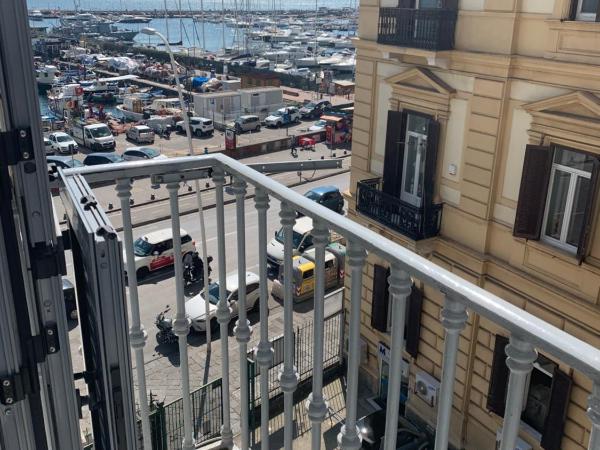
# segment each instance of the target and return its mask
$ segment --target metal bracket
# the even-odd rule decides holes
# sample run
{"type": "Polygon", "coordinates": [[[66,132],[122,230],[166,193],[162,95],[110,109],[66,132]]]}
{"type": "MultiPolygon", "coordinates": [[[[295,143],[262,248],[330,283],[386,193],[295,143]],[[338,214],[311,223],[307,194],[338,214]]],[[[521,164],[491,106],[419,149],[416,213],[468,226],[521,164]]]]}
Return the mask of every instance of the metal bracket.
{"type": "MultiPolygon", "coordinates": [[[[38,380],[33,378],[33,373],[29,366],[24,366],[17,372],[4,376],[0,376],[0,403],[4,405],[11,405],[24,399],[29,394],[33,393],[39,389],[39,384],[38,380]]],[[[58,352],[60,348],[57,324],[53,323],[43,328],[43,334],[31,338],[29,343],[31,354],[35,355],[30,364],[37,364],[43,362],[48,355],[58,352]]]]}
{"type": "MultiPolygon", "coordinates": [[[[0,152],[3,156],[4,161],[6,165],[11,166],[23,161],[32,161],[34,158],[34,154],[33,143],[31,137],[31,130],[28,126],[27,128],[9,130],[4,132],[0,132],[0,152]]],[[[35,165],[33,165],[29,171],[35,171],[35,165]]]]}
{"type": "Polygon", "coordinates": [[[66,264],[64,251],[60,243],[56,246],[51,242],[46,244],[42,243],[38,243],[33,247],[31,249],[31,259],[33,275],[35,279],[43,279],[55,276],[66,275],[66,264]]]}

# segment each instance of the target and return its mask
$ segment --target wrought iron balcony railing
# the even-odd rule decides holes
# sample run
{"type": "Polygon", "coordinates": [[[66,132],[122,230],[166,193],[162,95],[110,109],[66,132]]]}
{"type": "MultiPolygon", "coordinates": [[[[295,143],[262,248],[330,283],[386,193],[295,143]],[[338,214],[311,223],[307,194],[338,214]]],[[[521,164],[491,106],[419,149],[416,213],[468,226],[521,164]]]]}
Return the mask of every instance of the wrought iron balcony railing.
{"type": "Polygon", "coordinates": [[[388,7],[382,7],[379,13],[378,43],[437,51],[454,49],[454,37],[457,14],[456,9],[419,9],[388,7]]]}
{"type": "Polygon", "coordinates": [[[382,191],[380,178],[364,180],[357,183],[357,198],[356,207],[357,211],[396,231],[414,240],[419,240],[437,236],[440,229],[442,213],[442,204],[434,204],[422,207],[416,207],[382,191]]]}
{"type": "MultiPolygon", "coordinates": [[[[232,438],[230,397],[239,387],[242,404],[248,404],[249,386],[246,360],[250,329],[244,312],[246,259],[245,224],[245,196],[248,188],[255,189],[255,205],[258,222],[261,339],[255,350],[261,394],[261,448],[269,449],[269,373],[274,353],[268,340],[267,243],[267,212],[270,198],[280,201],[280,222],[284,231],[284,328],[282,366],[279,381],[284,397],[284,448],[291,450],[294,425],[293,396],[300,378],[294,364],[293,291],[293,230],[297,211],[314,219],[315,266],[313,380],[307,414],[312,422],[313,450],[320,447],[321,425],[328,414],[323,389],[325,318],[324,314],[325,256],[328,232],[332,230],[345,237],[348,244],[345,272],[350,274],[349,299],[346,419],[338,437],[341,449],[358,449],[361,445],[360,431],[357,426],[361,307],[364,266],[369,252],[388,262],[391,268],[389,293],[392,312],[390,364],[385,439],[385,449],[395,449],[402,378],[405,307],[411,292],[412,276],[445,295],[441,318],[445,333],[440,393],[438,398],[435,449],[447,449],[455,381],[459,335],[466,325],[468,310],[477,313],[504,329],[510,337],[506,363],[510,372],[501,447],[506,450],[515,448],[524,398],[525,381],[532,369],[537,349],[561,361],[590,379],[592,388],[589,404],[590,427],[589,449],[600,450],[600,350],[349,219],[319,205],[239,162],[221,154],[160,161],[141,161],[108,166],[95,166],[61,172],[63,186],[61,194],[71,224],[88,232],[90,245],[95,241],[97,248],[88,248],[90,263],[97,262],[96,268],[82,264],[76,281],[92,285],[104,304],[128,304],[131,314],[130,333],[120,337],[129,342],[136,359],[136,372],[144,446],[149,449],[152,440],[148,415],[143,349],[146,339],[141,324],[135,272],[129,199],[132,185],[141,177],[152,176],[155,182],[166,183],[170,193],[175,271],[178,280],[182,274],[178,189],[181,183],[207,176],[206,170],[210,168],[215,190],[217,233],[217,269],[220,286],[217,314],[221,336],[227,336],[231,316],[226,297],[226,242],[224,207],[224,176],[232,176],[236,203],[236,224],[240,315],[235,329],[240,363],[240,384],[231,386],[228,339],[220,339],[223,406],[221,434],[223,446],[231,448],[232,438]],[[124,242],[129,278],[127,288],[123,278],[123,257],[117,236],[102,208],[95,203],[88,182],[115,180],[122,209],[124,242]]],[[[190,323],[185,311],[183,287],[177,282],[175,290],[176,312],[173,328],[178,338],[184,426],[181,448],[191,450],[194,446],[196,425],[192,414],[187,347],[190,323]]],[[[249,449],[249,414],[246,408],[240,408],[241,449],[249,449]]],[[[118,387],[121,404],[133,404],[133,379],[118,387]]],[[[105,347],[112,337],[102,335],[102,328],[98,330],[98,349],[106,357],[111,350],[105,347]]],[[[135,429],[134,413],[112,419],[125,422],[127,431],[135,429]]],[[[99,426],[93,431],[108,433],[118,431],[99,426]]],[[[108,402],[116,392],[108,390],[108,402]]],[[[131,445],[111,447],[134,449],[131,445]]],[[[111,366],[109,375],[115,376],[111,366]]]]}

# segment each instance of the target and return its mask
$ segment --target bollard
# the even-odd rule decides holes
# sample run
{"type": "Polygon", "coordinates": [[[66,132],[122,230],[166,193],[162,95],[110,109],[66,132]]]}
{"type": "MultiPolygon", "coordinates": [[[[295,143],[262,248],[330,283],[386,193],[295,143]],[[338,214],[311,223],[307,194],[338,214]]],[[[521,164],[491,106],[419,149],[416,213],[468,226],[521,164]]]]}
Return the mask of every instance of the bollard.
{"type": "Polygon", "coordinates": [[[205,183],[205,187],[207,190],[210,186],[210,183],[208,182],[205,183]]]}
{"type": "Polygon", "coordinates": [[[156,197],[155,198],[155,194],[151,194],[150,196],[150,200],[153,201],[154,201],[156,197]]]}
{"type": "Polygon", "coordinates": [[[188,189],[187,187],[188,192],[192,192],[193,189],[192,186],[188,186],[188,189]]]}
{"type": "Polygon", "coordinates": [[[113,205],[113,203],[108,203],[108,209],[111,210],[114,208],[113,205]]]}
{"type": "Polygon", "coordinates": [[[134,204],[134,200],[132,197],[129,202],[132,207],[134,204]]]}

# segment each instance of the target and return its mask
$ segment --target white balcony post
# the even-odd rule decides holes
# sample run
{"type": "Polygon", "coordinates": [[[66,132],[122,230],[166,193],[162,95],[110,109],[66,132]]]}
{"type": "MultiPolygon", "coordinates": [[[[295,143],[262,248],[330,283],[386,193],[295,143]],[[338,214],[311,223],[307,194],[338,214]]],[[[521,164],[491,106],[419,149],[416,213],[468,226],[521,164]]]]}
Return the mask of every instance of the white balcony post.
{"type": "Polygon", "coordinates": [[[500,450],[513,450],[516,444],[522,413],[524,399],[525,385],[527,378],[533,367],[533,363],[537,357],[537,353],[531,344],[512,334],[509,343],[506,349],[507,356],[506,363],[510,370],[509,384],[507,390],[506,406],[505,411],[500,450]]]}
{"type": "Polygon", "coordinates": [[[236,198],[237,236],[238,283],[238,319],[234,331],[239,347],[240,379],[240,396],[241,446],[242,450],[247,450],[249,446],[249,392],[248,377],[247,346],[251,336],[252,330],[250,323],[247,319],[246,306],[246,263],[245,240],[245,207],[246,184],[241,178],[235,178],[233,187],[236,198]]]}
{"type": "MultiPolygon", "coordinates": [[[[218,240],[218,268],[219,290],[219,298],[216,315],[220,326],[221,358],[222,378],[223,422],[221,429],[222,447],[233,448],[233,434],[231,429],[230,408],[229,361],[228,340],[228,327],[231,315],[231,311],[228,302],[226,290],[226,257],[224,223],[225,223],[224,214],[223,186],[225,181],[223,168],[218,166],[213,169],[213,181],[215,185],[217,230],[218,240]]],[[[206,326],[210,326],[210,321],[207,316],[206,326]]]]}
{"type": "Polygon", "coordinates": [[[181,233],[178,200],[179,183],[168,183],[166,187],[169,193],[174,259],[176,295],[176,314],[173,323],[173,331],[178,337],[180,364],[181,385],[184,421],[184,436],[182,446],[182,450],[193,450],[195,445],[193,433],[192,411],[190,395],[190,387],[187,344],[187,337],[189,333],[190,325],[190,319],[187,317],[185,309],[185,300],[183,280],[183,259],[181,243],[181,233]]]}
{"type": "Polygon", "coordinates": [[[338,442],[343,450],[358,450],[361,446],[361,439],[357,424],[358,381],[360,360],[360,324],[362,292],[362,271],[366,256],[365,250],[358,241],[350,240],[348,244],[347,261],[351,277],[349,331],[348,358],[346,403],[346,421],[338,435],[338,442]]]}
{"type": "Polygon", "coordinates": [[[294,341],[293,318],[293,285],[292,281],[293,257],[293,227],[295,223],[296,212],[285,200],[281,205],[280,215],[282,228],[284,233],[284,265],[284,359],[283,366],[279,374],[279,378],[281,389],[284,394],[284,448],[287,450],[292,450],[293,440],[293,426],[294,422],[293,417],[293,394],[297,386],[298,380],[298,376],[294,362],[294,341]]]}
{"type": "Polygon", "coordinates": [[[311,446],[312,450],[319,450],[321,447],[321,425],[327,415],[328,405],[323,394],[323,357],[324,335],[324,304],[325,282],[325,248],[328,242],[329,235],[329,231],[325,223],[315,219],[313,230],[313,241],[315,248],[315,276],[313,337],[314,335],[312,393],[308,396],[307,405],[308,415],[312,423],[312,442],[311,446]]]}
{"type": "Polygon", "coordinates": [[[600,450],[600,381],[594,380],[592,388],[592,392],[588,399],[588,405],[587,414],[591,421],[592,425],[588,447],[589,450],[600,450]]]}
{"type": "Polygon", "coordinates": [[[395,450],[398,427],[399,406],[401,393],[404,338],[406,305],[410,295],[412,283],[410,275],[397,264],[392,264],[389,279],[389,285],[390,303],[392,307],[392,322],[391,331],[392,335],[391,346],[391,358],[389,370],[389,380],[387,398],[386,423],[385,427],[384,450],[395,450]]]}
{"type": "Polygon", "coordinates": [[[133,241],[131,214],[129,201],[132,187],[130,179],[119,179],[116,188],[120,203],[122,214],[124,242],[126,257],[127,283],[128,287],[131,315],[131,323],[129,335],[130,339],[130,345],[134,353],[136,361],[136,371],[142,428],[142,435],[144,448],[151,448],[151,432],[149,418],[149,406],[146,388],[146,381],[143,350],[147,339],[147,334],[141,323],[137,279],[133,241]]]}
{"type": "Polygon", "coordinates": [[[455,378],[459,339],[461,331],[464,329],[468,316],[466,310],[466,306],[462,303],[452,298],[452,294],[447,294],[444,306],[441,313],[442,320],[441,321],[445,329],[444,349],[440,398],[438,406],[436,430],[435,450],[447,450],[448,446],[455,378]]]}
{"type": "Polygon", "coordinates": [[[269,298],[268,285],[267,248],[267,210],[269,207],[269,198],[265,191],[261,189],[256,189],[255,194],[255,206],[258,212],[259,271],[260,283],[260,340],[255,350],[255,359],[260,368],[261,425],[260,439],[261,441],[261,450],[270,450],[269,445],[269,384],[268,371],[273,359],[273,349],[268,336],[268,302],[269,298]]]}

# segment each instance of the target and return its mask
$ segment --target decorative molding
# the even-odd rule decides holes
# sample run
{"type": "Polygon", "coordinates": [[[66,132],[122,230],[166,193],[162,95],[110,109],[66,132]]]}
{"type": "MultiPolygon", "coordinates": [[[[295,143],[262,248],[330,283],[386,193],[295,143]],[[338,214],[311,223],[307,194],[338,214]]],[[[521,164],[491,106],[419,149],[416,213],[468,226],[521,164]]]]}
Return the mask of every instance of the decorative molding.
{"type": "Polygon", "coordinates": [[[523,108],[534,116],[539,115],[535,113],[540,113],[563,116],[574,118],[580,117],[584,121],[589,118],[596,119],[600,119],[600,98],[593,94],[581,91],[577,91],[572,93],[523,105],[523,108]]]}
{"type": "Polygon", "coordinates": [[[446,96],[451,96],[456,92],[452,87],[439,78],[429,70],[417,67],[387,78],[385,81],[395,87],[399,86],[429,91],[446,96]]]}

